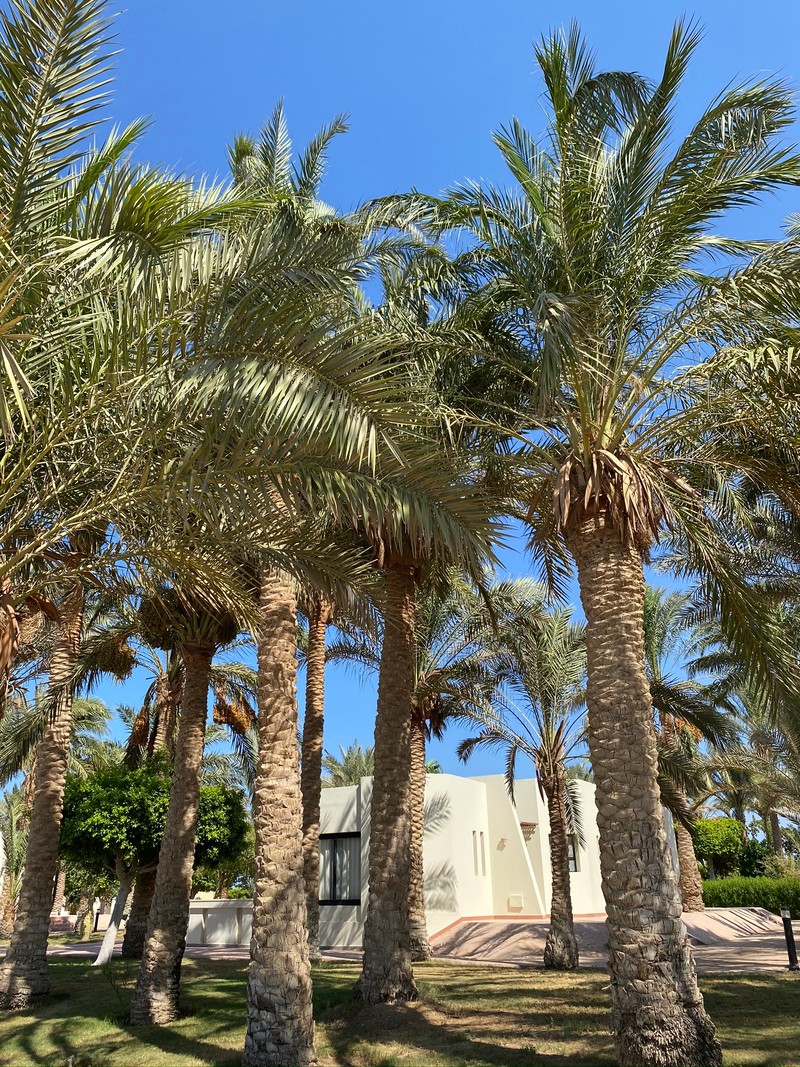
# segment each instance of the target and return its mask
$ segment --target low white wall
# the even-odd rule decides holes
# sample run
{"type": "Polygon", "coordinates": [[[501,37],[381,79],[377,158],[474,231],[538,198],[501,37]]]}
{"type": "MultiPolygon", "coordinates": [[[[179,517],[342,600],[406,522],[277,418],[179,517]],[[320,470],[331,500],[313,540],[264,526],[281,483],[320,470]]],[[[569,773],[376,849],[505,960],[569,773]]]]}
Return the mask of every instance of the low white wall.
{"type": "Polygon", "coordinates": [[[248,899],[231,900],[227,899],[214,899],[210,900],[192,899],[190,905],[189,924],[187,934],[187,945],[249,945],[252,931],[252,901],[248,899]]]}

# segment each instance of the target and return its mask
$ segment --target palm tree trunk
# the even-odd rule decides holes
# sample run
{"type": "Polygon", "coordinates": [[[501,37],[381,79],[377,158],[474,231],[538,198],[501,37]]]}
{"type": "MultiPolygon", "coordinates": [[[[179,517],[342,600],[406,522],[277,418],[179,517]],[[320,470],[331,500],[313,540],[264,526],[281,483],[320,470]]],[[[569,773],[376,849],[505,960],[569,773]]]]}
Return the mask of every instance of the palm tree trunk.
{"type": "Polygon", "coordinates": [[[153,739],[153,751],[165,751],[170,761],[174,760],[175,752],[175,741],[177,714],[177,695],[174,690],[174,681],[167,676],[163,676],[158,679],[156,687],[156,726],[153,739]]]}
{"type": "Polygon", "coordinates": [[[677,819],[675,825],[676,840],[679,864],[679,879],[683,912],[699,912],[704,910],[704,905],[702,893],[702,884],[691,832],[677,819]]]}
{"type": "Polygon", "coordinates": [[[73,929],[73,933],[78,936],[79,940],[83,940],[86,935],[86,923],[92,911],[92,901],[88,895],[84,893],[80,897],[76,911],[76,917],[73,929]]]}
{"type": "Polygon", "coordinates": [[[681,918],[681,904],[663,827],[650,693],[645,669],[643,622],[644,582],[642,559],[637,549],[623,544],[615,529],[600,516],[570,530],[567,542],[576,562],[582,602],[587,621],[587,695],[589,748],[595,781],[603,892],[606,903],[612,985],[612,1021],[620,1067],[669,1064],[673,1067],[714,1066],[721,1064],[721,1049],[697,985],[692,954],[681,918]]]}
{"type": "Polygon", "coordinates": [[[393,563],[386,570],[384,634],[380,666],[375,736],[374,766],[369,853],[369,890],[367,914],[365,923],[363,968],[358,987],[365,1002],[370,1004],[414,1000],[417,996],[411,958],[408,905],[411,834],[410,806],[411,728],[415,658],[416,581],[414,567],[393,563]]]}
{"type": "Polygon", "coordinates": [[[782,857],[784,853],[782,837],[778,813],[774,810],[770,810],[769,815],[769,834],[772,850],[777,856],[782,857]]]}
{"type": "Polygon", "coordinates": [[[126,903],[131,890],[133,879],[131,875],[122,864],[117,863],[117,873],[120,884],[111,912],[108,926],[105,932],[98,955],[92,965],[96,967],[104,966],[112,957],[117,935],[122,919],[126,903]]]}
{"type": "Polygon", "coordinates": [[[309,631],[306,664],[306,695],[302,742],[301,785],[303,810],[303,845],[309,957],[313,963],[321,959],[319,937],[319,838],[323,744],[324,706],[325,638],[330,615],[330,606],[322,596],[316,595],[313,600],[309,616],[309,631]]]}
{"type": "Polygon", "coordinates": [[[409,882],[408,905],[411,957],[414,962],[431,960],[432,953],[428,937],[424,891],[424,865],[423,861],[424,839],[424,817],[426,774],[426,749],[425,722],[422,716],[414,714],[410,743],[411,752],[410,803],[411,837],[409,860],[409,882]]]}
{"type": "Polygon", "coordinates": [[[141,959],[144,950],[150,910],[155,893],[156,879],[157,874],[156,869],[139,872],[136,878],[130,913],[125,929],[121,951],[122,958],[141,959]]]}
{"type": "Polygon", "coordinates": [[[58,692],[52,717],[37,751],[30,814],[28,843],[14,927],[10,943],[0,973],[0,1008],[23,1008],[49,991],[47,948],[54,882],[58,869],[58,847],[72,718],[72,693],[68,683],[80,646],[84,607],[84,590],[77,582],[62,602],[50,667],[50,684],[58,692]]]}
{"type": "Polygon", "coordinates": [[[51,907],[51,915],[58,915],[64,906],[65,900],[66,874],[65,869],[59,867],[56,877],[54,888],[53,901],[51,907]]]}
{"type": "Polygon", "coordinates": [[[254,809],[256,860],[250,968],[248,978],[248,1022],[243,1059],[245,1067],[316,1064],[311,974],[306,931],[306,902],[303,875],[303,818],[300,779],[296,692],[296,607],[294,591],[284,576],[263,574],[260,595],[261,626],[258,643],[258,720],[259,750],[254,809]]]}
{"type": "Polygon", "coordinates": [[[10,937],[14,925],[15,909],[15,903],[13,886],[14,880],[10,872],[7,868],[2,875],[2,888],[0,892],[0,937],[5,938],[10,937]]]}
{"type": "Polygon", "coordinates": [[[545,968],[571,970],[579,967],[579,954],[574,929],[569,864],[567,815],[565,800],[566,778],[563,768],[557,768],[554,773],[542,776],[542,785],[547,798],[550,834],[551,874],[552,885],[550,923],[543,956],[545,968]]]}
{"type": "Polygon", "coordinates": [[[188,926],[200,788],[201,765],[206,731],[210,671],[214,647],[194,645],[181,648],[185,671],[183,700],[176,749],[173,778],[165,827],[159,854],[155,891],[149,917],[146,941],[137,983],[131,1003],[130,1020],[133,1025],[162,1024],[177,1018],[179,1007],[181,965],[188,926]]]}

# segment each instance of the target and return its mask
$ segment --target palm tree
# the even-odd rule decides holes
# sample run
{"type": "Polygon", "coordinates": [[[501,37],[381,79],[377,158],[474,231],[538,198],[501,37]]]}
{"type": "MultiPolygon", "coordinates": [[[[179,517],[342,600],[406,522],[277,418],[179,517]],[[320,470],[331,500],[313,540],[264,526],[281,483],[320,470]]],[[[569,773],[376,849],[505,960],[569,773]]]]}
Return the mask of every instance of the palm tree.
{"type": "MultiPolygon", "coordinates": [[[[322,760],[322,767],[326,774],[322,781],[323,787],[333,788],[359,785],[361,778],[374,776],[374,746],[364,747],[355,739],[354,742],[346,748],[340,745],[338,757],[326,751],[322,760]]],[[[334,640],[327,650],[328,661],[347,658],[347,654],[340,651],[342,646],[340,642],[334,640]]]]}
{"type": "Polygon", "coordinates": [[[700,33],[694,25],[676,24],[660,78],[654,85],[635,75],[600,72],[577,28],[545,39],[536,49],[551,120],[540,144],[515,120],[494,138],[518,186],[513,194],[471,184],[421,208],[442,225],[466,229],[475,241],[475,257],[487,284],[478,287],[477,313],[494,316],[529,351],[529,372],[521,384],[518,456],[524,473],[518,489],[533,544],[556,581],[575,565],[587,624],[588,742],[596,782],[603,883],[608,912],[614,1029],[619,1063],[720,1063],[721,1051],[698,990],[661,819],[651,701],[643,656],[644,559],[666,528],[680,544],[687,566],[699,570],[727,606],[739,605],[729,617],[757,634],[760,620],[746,611],[747,589],[727,565],[730,556],[719,525],[731,496],[713,492],[723,478],[732,493],[745,456],[729,456],[707,402],[712,390],[699,349],[750,348],[770,331],[782,336],[782,319],[796,302],[793,281],[794,249],[730,243],[710,231],[718,216],[783,183],[796,183],[800,159],[777,142],[792,115],[792,99],[783,83],[766,80],[727,88],[670,152],[673,104],[700,33]],[[728,273],[706,274],[711,253],[727,260],[728,273]],[[678,375],[678,363],[696,364],[678,375]]]}
{"type": "Polygon", "coordinates": [[[584,713],[586,656],[584,627],[572,624],[570,610],[558,610],[533,625],[522,625],[514,618],[507,619],[499,640],[507,651],[506,679],[508,690],[505,712],[464,716],[481,726],[481,732],[459,744],[458,754],[465,762],[477,748],[501,749],[506,755],[506,784],[513,801],[517,756],[522,753],[533,761],[540,793],[546,797],[549,817],[552,889],[549,929],[544,951],[544,966],[559,969],[576,969],[580,960],[574,931],[569,870],[568,842],[570,833],[582,836],[578,796],[568,775],[568,764],[581,755],[585,745],[584,713]]]}
{"type": "MultiPolygon", "coordinates": [[[[501,666],[494,634],[495,620],[513,615],[520,620],[540,613],[540,592],[531,582],[497,582],[480,594],[459,572],[430,569],[420,584],[417,625],[412,716],[410,805],[411,839],[409,854],[408,920],[412,961],[430,959],[425,907],[423,856],[425,775],[442,771],[437,762],[426,760],[426,741],[431,734],[439,737],[450,719],[469,712],[489,711],[501,666]]],[[[328,646],[328,660],[345,662],[377,674],[381,666],[382,632],[356,629],[341,630],[328,646]]],[[[374,749],[363,750],[355,743],[346,750],[340,748],[341,760],[328,755],[323,763],[331,778],[323,784],[357,784],[361,777],[374,775],[374,749]]]]}
{"type": "MultiPolygon", "coordinates": [[[[150,677],[141,708],[132,714],[125,708],[119,709],[129,727],[128,758],[135,762],[159,753],[174,761],[176,733],[181,707],[185,668],[177,647],[161,649],[147,642],[148,631],[138,610],[126,600],[119,600],[86,641],[76,668],[76,685],[90,689],[100,677],[112,672],[118,676],[121,666],[146,670],[150,677]]],[[[254,731],[255,671],[245,663],[224,659],[211,663],[209,686],[213,700],[214,722],[220,725],[215,733],[207,734],[202,769],[204,784],[231,783],[231,762],[225,757],[216,757],[208,751],[208,746],[230,738],[238,759],[239,777],[235,787],[253,793],[255,730],[254,731]]],[[[122,947],[122,957],[141,959],[144,948],[148,918],[155,890],[157,870],[147,868],[137,875],[122,947]]],[[[220,650],[228,656],[238,648],[237,642],[220,650]]]]}
{"type": "Polygon", "coordinates": [[[11,1008],[23,1007],[49,991],[49,980],[46,954],[52,901],[52,888],[58,867],[57,854],[63,793],[67,770],[69,744],[72,731],[72,698],[71,677],[81,640],[84,618],[84,587],[76,581],[66,592],[59,605],[60,615],[50,664],[49,685],[54,696],[52,711],[38,744],[33,774],[34,787],[28,826],[28,845],[19,894],[16,920],[7,954],[0,971],[0,1006],[11,1008]]]}
{"type": "Polygon", "coordinates": [[[24,790],[18,786],[13,789],[3,792],[0,796],[0,843],[3,865],[0,869],[0,936],[9,937],[13,927],[21,882],[28,836],[25,817],[24,790]]]}
{"type": "Polygon", "coordinates": [[[303,841],[309,959],[317,963],[321,957],[319,941],[319,845],[320,797],[322,785],[324,708],[325,641],[328,626],[333,616],[333,605],[327,597],[316,590],[307,600],[308,637],[305,659],[306,679],[305,702],[301,752],[301,788],[303,804],[303,841]]]}
{"type": "Polygon", "coordinates": [[[648,585],[645,590],[644,605],[645,661],[650,690],[662,772],[662,798],[667,805],[676,809],[675,829],[679,863],[679,880],[683,912],[703,911],[702,883],[690,829],[686,823],[688,807],[684,777],[688,763],[700,771],[700,782],[695,784],[695,791],[704,788],[705,764],[695,756],[698,742],[702,740],[719,750],[732,741],[735,732],[725,712],[733,710],[720,682],[699,683],[695,678],[681,677],[680,671],[693,671],[688,659],[693,648],[691,596],[676,592],[667,594],[661,589],[648,585]],[[679,770],[677,777],[669,772],[677,766],[679,770]]]}
{"type": "Polygon", "coordinates": [[[179,1011],[180,971],[188,923],[202,764],[208,713],[208,698],[212,660],[219,647],[232,641],[238,629],[235,619],[223,609],[192,600],[173,588],[141,604],[139,614],[148,643],[168,649],[176,647],[184,667],[183,691],[168,812],[158,860],[155,889],[149,915],[146,940],[139,975],[131,1003],[130,1017],[132,1025],[159,1024],[173,1020],[179,1011]]]}
{"type": "Polygon", "coordinates": [[[2,255],[4,270],[2,385],[0,405],[4,471],[0,493],[0,520],[5,551],[0,570],[5,605],[0,624],[0,672],[7,672],[19,648],[19,609],[49,600],[51,614],[59,615],[49,668],[53,714],[38,749],[29,847],[13,940],[0,974],[0,1003],[20,1007],[48,990],[45,909],[55,862],[72,700],[71,675],[83,624],[84,587],[95,566],[108,563],[105,577],[115,576],[115,562],[139,549],[140,527],[148,515],[163,517],[164,492],[167,466],[177,473],[165,437],[173,425],[170,418],[154,418],[147,373],[156,351],[151,330],[163,307],[164,263],[207,223],[209,202],[187,183],[128,163],[126,155],[143,127],[137,123],[92,149],[86,139],[103,117],[110,32],[102,0],[30,0],[0,14],[0,85],[3,95],[0,201],[5,222],[2,255]],[[112,524],[117,536],[105,537],[112,524]]]}

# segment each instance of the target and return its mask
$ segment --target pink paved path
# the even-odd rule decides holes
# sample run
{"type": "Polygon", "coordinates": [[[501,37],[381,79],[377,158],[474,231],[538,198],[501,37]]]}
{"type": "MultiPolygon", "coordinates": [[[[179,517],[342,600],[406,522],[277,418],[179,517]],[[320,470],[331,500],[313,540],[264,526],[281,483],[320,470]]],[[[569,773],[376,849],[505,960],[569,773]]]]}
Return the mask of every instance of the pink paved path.
{"type": "MultiPolygon", "coordinates": [[[[698,973],[776,972],[786,970],[788,962],[782,924],[779,918],[764,909],[713,909],[683,917],[693,944],[698,973]]],[[[465,919],[432,938],[435,957],[461,962],[512,967],[540,965],[548,927],[547,920],[465,919]]],[[[583,967],[604,968],[607,960],[605,921],[598,919],[577,919],[575,925],[583,967]]],[[[188,945],[186,957],[205,959],[248,959],[250,946],[224,945],[188,945]]],[[[93,941],[66,945],[52,945],[48,952],[53,957],[94,959],[101,943],[93,941]]],[[[360,953],[350,950],[333,950],[325,953],[326,959],[359,960],[360,953]]],[[[800,922],[794,922],[795,938],[800,949],[800,922]]],[[[0,945],[0,957],[5,956],[5,948],[0,945]]],[[[114,952],[119,954],[119,943],[114,952]]]]}
{"type": "MultiPolygon", "coordinates": [[[[705,912],[684,915],[684,921],[692,941],[697,968],[699,973],[738,972],[764,972],[785,970],[789,964],[781,919],[763,909],[737,909],[709,909],[705,912]]],[[[540,965],[548,927],[547,920],[477,920],[463,920],[432,939],[436,956],[467,962],[519,966],[540,965]]],[[[605,921],[598,919],[577,919],[575,925],[582,966],[604,968],[607,960],[607,939],[605,921]]],[[[794,923],[795,938],[800,948],[800,923],[794,923]]]]}

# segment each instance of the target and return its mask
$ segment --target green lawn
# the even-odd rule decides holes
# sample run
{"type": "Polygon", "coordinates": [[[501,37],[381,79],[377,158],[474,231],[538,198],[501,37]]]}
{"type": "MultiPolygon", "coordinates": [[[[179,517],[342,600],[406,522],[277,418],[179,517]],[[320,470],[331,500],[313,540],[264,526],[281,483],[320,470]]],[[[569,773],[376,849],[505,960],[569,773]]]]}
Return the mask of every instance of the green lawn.
{"type": "MultiPolygon", "coordinates": [[[[607,978],[593,970],[562,976],[538,970],[499,969],[434,962],[417,968],[422,1000],[414,1006],[363,1008],[350,995],[358,968],[353,964],[327,964],[315,969],[315,1000],[318,1023],[318,1050],[322,1064],[387,1065],[497,1064],[511,1067],[614,1064],[607,1028],[608,1006],[607,978]]],[[[52,963],[52,993],[36,1012],[6,1014],[0,1020],[0,1064],[16,1067],[38,1064],[79,1067],[188,1067],[199,1064],[238,1065],[244,1030],[245,962],[187,960],[184,965],[184,1017],[168,1027],[131,1029],[123,1023],[137,966],[117,959],[109,970],[100,972],[79,961],[52,963]]],[[[800,977],[788,974],[706,977],[701,981],[707,1004],[717,1022],[726,1051],[725,1064],[800,1064],[800,977]]]]}

